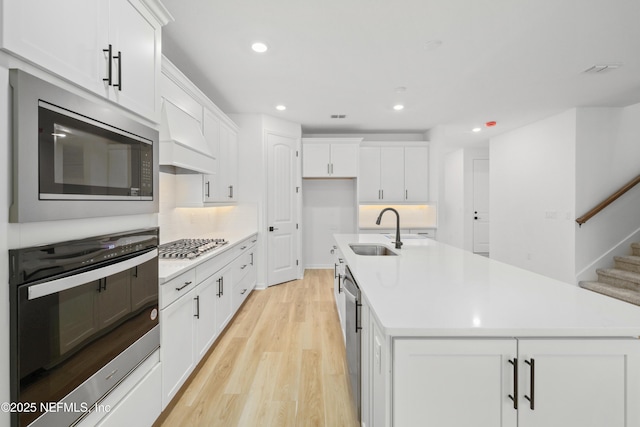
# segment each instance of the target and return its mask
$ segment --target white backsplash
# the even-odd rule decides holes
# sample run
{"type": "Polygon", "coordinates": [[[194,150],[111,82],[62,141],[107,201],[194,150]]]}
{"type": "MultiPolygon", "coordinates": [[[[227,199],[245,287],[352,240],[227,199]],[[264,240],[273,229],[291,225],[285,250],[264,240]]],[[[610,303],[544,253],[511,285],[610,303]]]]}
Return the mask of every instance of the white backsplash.
{"type": "Polygon", "coordinates": [[[184,238],[195,238],[215,235],[223,239],[230,234],[253,230],[257,230],[257,205],[239,202],[237,205],[196,208],[183,208],[175,206],[175,174],[160,172],[160,211],[158,217],[158,221],[160,228],[160,244],[184,238]]]}

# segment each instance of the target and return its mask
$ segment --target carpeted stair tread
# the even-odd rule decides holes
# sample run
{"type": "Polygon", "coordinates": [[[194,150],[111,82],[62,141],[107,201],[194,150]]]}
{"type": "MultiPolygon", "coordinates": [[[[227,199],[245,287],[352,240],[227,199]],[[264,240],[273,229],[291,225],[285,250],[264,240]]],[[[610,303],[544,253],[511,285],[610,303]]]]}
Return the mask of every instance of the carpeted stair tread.
{"type": "Polygon", "coordinates": [[[615,268],[608,269],[600,269],[596,270],[598,277],[598,281],[622,288],[625,288],[633,290],[640,290],[640,273],[632,272],[615,268]]]}
{"type": "Polygon", "coordinates": [[[640,273],[640,256],[614,256],[615,264],[615,268],[619,269],[633,272],[640,273]]]}
{"type": "Polygon", "coordinates": [[[605,295],[640,306],[640,291],[621,288],[605,283],[594,281],[581,281],[579,284],[580,287],[605,295]]]}

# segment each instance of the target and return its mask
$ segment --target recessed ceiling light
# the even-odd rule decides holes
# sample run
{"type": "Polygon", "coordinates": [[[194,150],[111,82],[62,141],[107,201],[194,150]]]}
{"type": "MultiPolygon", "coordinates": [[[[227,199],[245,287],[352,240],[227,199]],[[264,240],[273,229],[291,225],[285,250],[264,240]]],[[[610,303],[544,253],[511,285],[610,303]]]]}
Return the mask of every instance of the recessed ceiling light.
{"type": "Polygon", "coordinates": [[[277,105],[275,108],[280,111],[282,111],[286,110],[286,106],[284,105],[277,105]]]}
{"type": "Polygon", "coordinates": [[[394,110],[399,111],[404,109],[404,105],[401,104],[397,104],[393,106],[393,108],[394,110]]]}
{"type": "Polygon", "coordinates": [[[253,51],[259,53],[263,53],[267,51],[268,50],[268,46],[265,43],[261,42],[254,42],[251,47],[253,51]]]}
{"type": "Polygon", "coordinates": [[[400,93],[406,92],[407,88],[404,86],[400,86],[396,88],[395,87],[395,92],[400,93]]]}
{"type": "Polygon", "coordinates": [[[481,128],[480,127],[476,127],[471,130],[474,132],[480,132],[481,130],[481,128]]]}

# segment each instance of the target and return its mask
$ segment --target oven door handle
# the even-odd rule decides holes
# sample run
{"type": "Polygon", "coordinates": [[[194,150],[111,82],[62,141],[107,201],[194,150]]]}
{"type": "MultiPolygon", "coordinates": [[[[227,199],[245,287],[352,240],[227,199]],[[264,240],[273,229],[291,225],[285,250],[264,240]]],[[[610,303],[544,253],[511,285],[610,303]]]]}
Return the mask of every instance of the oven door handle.
{"type": "Polygon", "coordinates": [[[144,254],[116,263],[103,267],[81,273],[71,275],[39,284],[28,287],[28,299],[31,300],[56,293],[92,282],[124,271],[142,264],[158,256],[157,248],[144,254]]]}

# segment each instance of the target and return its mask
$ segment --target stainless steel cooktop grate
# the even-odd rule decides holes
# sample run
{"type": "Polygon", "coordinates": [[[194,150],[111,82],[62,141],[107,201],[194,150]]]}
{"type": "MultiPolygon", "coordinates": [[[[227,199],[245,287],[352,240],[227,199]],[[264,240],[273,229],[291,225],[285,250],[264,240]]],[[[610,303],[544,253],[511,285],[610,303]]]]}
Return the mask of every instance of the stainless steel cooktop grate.
{"type": "Polygon", "coordinates": [[[222,238],[217,238],[213,239],[182,239],[167,243],[159,246],[159,257],[165,259],[193,259],[208,251],[216,249],[228,243],[228,241],[222,238]]]}

